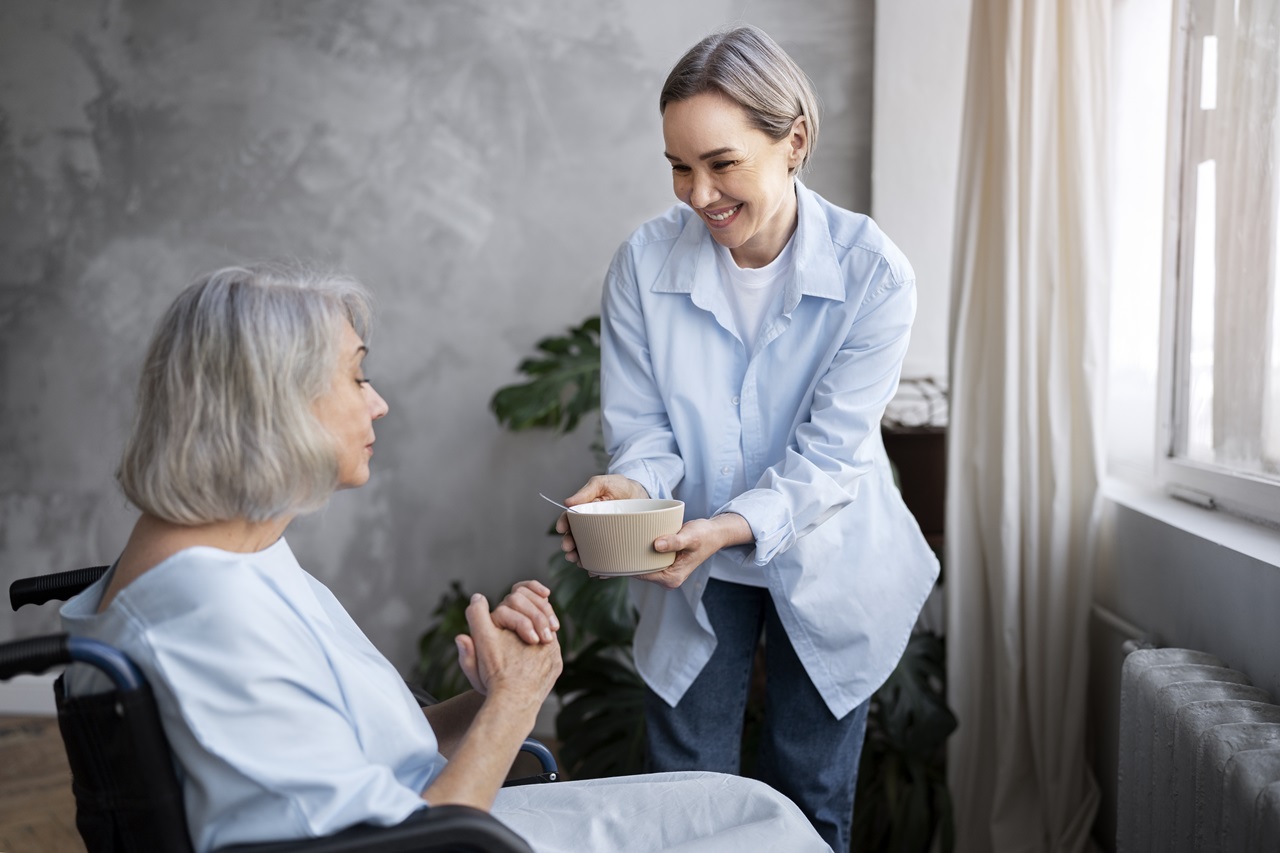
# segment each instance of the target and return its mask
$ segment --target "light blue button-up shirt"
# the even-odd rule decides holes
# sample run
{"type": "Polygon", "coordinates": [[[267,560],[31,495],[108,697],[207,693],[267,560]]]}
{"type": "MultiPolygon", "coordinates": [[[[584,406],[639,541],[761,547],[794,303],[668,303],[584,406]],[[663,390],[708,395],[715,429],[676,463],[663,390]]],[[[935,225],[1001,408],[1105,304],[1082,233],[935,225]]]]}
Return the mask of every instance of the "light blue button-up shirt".
{"type": "Polygon", "coordinates": [[[720,560],[754,567],[761,573],[799,657],[831,711],[839,718],[872,695],[896,665],[940,567],[895,486],[879,432],[880,420],[897,387],[915,308],[914,273],[905,257],[868,217],[837,208],[797,182],[798,220],[794,278],[785,285],[780,313],[766,320],[753,352],[748,352],[736,332],[710,233],[690,208],[681,204],[638,228],[616,253],[606,278],[602,306],[602,416],[611,472],[639,481],[654,498],[675,497],[686,502],[686,520],[732,511],[746,518],[755,544],[722,550],[700,566],[677,591],[632,579],[631,596],[641,615],[634,646],[637,666],[647,685],[674,706],[708,660],[717,642],[700,601],[708,576],[720,560]],[[737,495],[731,488],[740,465],[749,488],[737,495]]]}

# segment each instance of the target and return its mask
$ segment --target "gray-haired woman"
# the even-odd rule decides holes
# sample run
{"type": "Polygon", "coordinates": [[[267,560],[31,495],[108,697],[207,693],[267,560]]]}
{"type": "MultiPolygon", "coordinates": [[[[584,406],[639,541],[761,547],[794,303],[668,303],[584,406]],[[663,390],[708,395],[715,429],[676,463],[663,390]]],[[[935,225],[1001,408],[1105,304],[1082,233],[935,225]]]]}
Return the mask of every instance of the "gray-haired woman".
{"type": "MultiPolygon", "coordinates": [[[[758,849],[813,849],[802,814],[766,786],[739,789],[710,774],[666,779],[658,785],[632,780],[627,798],[581,783],[499,789],[561,667],[556,618],[541,583],[521,582],[494,611],[477,595],[465,611],[471,634],[458,636],[459,663],[475,690],[423,710],[393,667],[372,645],[327,588],[300,568],[282,534],[296,515],[321,506],[336,489],[359,487],[369,479],[376,423],[389,409],[362,371],[371,310],[365,290],[350,278],[276,267],[233,267],[204,276],[180,295],[163,318],[144,362],[135,423],[117,478],[141,515],[112,570],[61,609],[66,630],[121,647],[151,683],[181,779],[188,823],[196,853],[231,844],[325,835],[357,823],[394,824],[431,804],[456,803],[491,810],[544,853],[582,850],[583,837],[605,838],[597,849],[660,851],[668,843],[705,839],[708,850],[732,850],[744,840],[758,849]],[[653,840],[644,809],[669,811],[663,839],[653,840]]],[[[67,674],[72,696],[106,688],[99,673],[76,665],[67,674]]]]}
{"type": "MultiPolygon", "coordinates": [[[[665,149],[679,206],[639,227],[616,253],[605,280],[602,308],[602,410],[610,473],[590,480],[564,503],[639,497],[683,499],[688,520],[676,535],[655,540],[655,550],[678,554],[672,567],[630,581],[640,618],[635,641],[636,664],[646,683],[647,755],[650,769],[738,772],[743,716],[756,648],[765,634],[767,696],[757,775],[796,802],[835,851],[846,851],[869,697],[893,670],[938,572],[938,563],[894,485],[878,421],[896,389],[915,308],[914,274],[905,257],[869,218],[829,204],[797,180],[816,144],[819,126],[816,98],[804,73],[769,36],[751,26],[710,35],[688,51],[669,74],[660,97],[665,149]]],[[[578,559],[564,516],[557,523],[567,558],[578,559]]]]}

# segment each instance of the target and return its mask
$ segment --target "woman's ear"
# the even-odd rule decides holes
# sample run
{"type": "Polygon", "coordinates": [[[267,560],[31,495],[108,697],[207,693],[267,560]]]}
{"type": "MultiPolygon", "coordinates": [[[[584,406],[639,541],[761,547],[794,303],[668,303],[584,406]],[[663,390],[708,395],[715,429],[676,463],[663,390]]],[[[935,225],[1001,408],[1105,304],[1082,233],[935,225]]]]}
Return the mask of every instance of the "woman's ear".
{"type": "Polygon", "coordinates": [[[804,161],[808,152],[809,140],[809,130],[806,116],[800,115],[793,122],[790,133],[787,139],[790,149],[788,153],[790,169],[794,173],[804,161]]]}

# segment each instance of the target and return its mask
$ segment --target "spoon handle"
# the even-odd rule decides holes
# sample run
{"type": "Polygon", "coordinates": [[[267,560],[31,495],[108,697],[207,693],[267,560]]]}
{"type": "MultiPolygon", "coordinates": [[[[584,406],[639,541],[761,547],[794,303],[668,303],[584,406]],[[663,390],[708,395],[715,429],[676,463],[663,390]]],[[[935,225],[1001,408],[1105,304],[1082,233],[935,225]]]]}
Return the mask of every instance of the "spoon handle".
{"type": "Polygon", "coordinates": [[[550,503],[568,512],[574,511],[573,509],[562,504],[539,492],[539,496],[550,503]]]}

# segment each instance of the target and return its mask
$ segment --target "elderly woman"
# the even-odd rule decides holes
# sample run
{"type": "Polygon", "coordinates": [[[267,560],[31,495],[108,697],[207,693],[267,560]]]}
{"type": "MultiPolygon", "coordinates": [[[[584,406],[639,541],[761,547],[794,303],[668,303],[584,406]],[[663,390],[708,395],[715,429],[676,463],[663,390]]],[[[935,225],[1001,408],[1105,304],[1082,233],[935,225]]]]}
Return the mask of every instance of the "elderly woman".
{"type": "MultiPolygon", "coordinates": [[[[112,570],[61,609],[66,630],[113,644],[127,653],[149,679],[178,768],[195,851],[232,844],[328,834],[357,823],[394,824],[431,804],[456,803],[491,810],[541,851],[584,850],[583,839],[594,839],[602,850],[661,850],[666,843],[703,840],[707,850],[729,850],[745,841],[758,849],[823,849],[794,805],[763,785],[743,790],[709,773],[629,783],[634,796],[618,798],[586,782],[499,789],[562,665],[547,588],[524,581],[494,611],[477,595],[466,611],[471,634],[458,637],[459,661],[475,691],[421,710],[395,669],[366,638],[332,594],[299,566],[283,535],[293,517],[322,506],[335,489],[359,487],[369,479],[376,423],[389,409],[362,372],[371,310],[364,288],[348,278],[266,267],[235,267],[206,275],[180,295],[160,323],[144,363],[135,422],[117,477],[128,499],[142,511],[112,570]],[[654,822],[628,819],[657,805],[668,812],[661,843],[649,831],[654,822]]],[[[100,674],[75,665],[68,673],[68,693],[80,695],[100,689],[100,674]]]]}
{"type": "MultiPolygon", "coordinates": [[[[634,655],[646,684],[647,756],[651,769],[738,772],[743,715],[756,647],[765,634],[767,697],[757,773],[800,806],[835,851],[846,850],[869,697],[894,668],[938,572],[937,562],[895,487],[879,431],[880,416],[895,393],[915,309],[914,274],[905,257],[869,218],[834,206],[797,180],[819,137],[817,100],[804,73],[768,35],[750,26],[710,35],[688,51],[670,72],[658,101],[677,206],[636,229],[617,251],[605,280],[602,309],[602,414],[610,466],[564,503],[642,497],[683,499],[688,520],[677,534],[655,540],[656,551],[677,553],[672,567],[628,582],[640,615],[634,655]]],[[[557,523],[568,559],[578,559],[564,516],[557,523]]]]}

